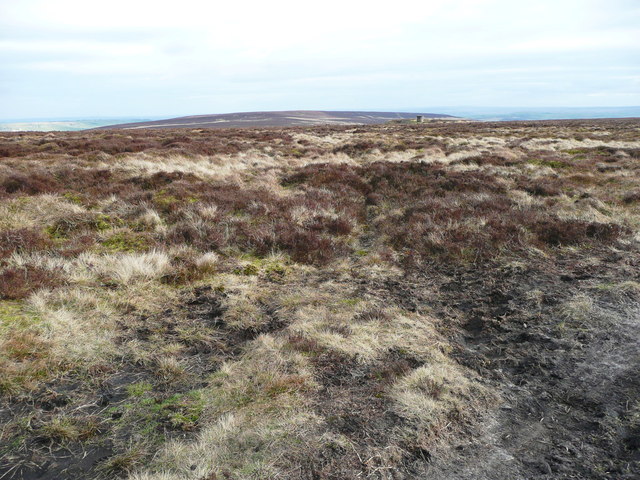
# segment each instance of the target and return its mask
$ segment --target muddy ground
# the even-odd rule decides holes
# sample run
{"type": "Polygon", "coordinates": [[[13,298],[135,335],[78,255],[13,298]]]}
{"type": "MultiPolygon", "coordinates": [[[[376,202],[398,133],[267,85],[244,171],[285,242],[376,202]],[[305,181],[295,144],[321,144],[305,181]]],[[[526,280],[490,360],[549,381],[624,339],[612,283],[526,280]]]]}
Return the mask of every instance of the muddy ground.
{"type": "Polygon", "coordinates": [[[599,265],[585,264],[574,258],[561,258],[555,263],[514,271],[496,270],[481,279],[473,270],[453,273],[438,279],[442,314],[461,323],[463,328],[454,334],[459,348],[457,355],[460,362],[478,371],[502,398],[501,406],[476,426],[474,438],[463,439],[443,458],[434,458],[428,476],[432,478],[470,479],[514,479],[547,478],[551,479],[640,478],[640,427],[636,410],[640,388],[640,335],[640,305],[636,297],[630,298],[620,291],[603,291],[602,286],[626,280],[638,280],[640,273],[637,252],[605,252],[599,252],[599,265]],[[556,306],[580,293],[594,295],[597,312],[580,324],[564,324],[556,306]],[[532,308],[531,291],[543,291],[543,297],[532,300],[540,305],[532,308]]]}

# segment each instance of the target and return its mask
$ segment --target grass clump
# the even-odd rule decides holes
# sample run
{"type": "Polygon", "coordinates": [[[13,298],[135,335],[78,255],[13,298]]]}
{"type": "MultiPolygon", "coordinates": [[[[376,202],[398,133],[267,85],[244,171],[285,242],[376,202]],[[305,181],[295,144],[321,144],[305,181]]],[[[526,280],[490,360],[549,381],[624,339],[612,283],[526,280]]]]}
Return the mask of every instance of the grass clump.
{"type": "Polygon", "coordinates": [[[126,474],[125,475],[131,474],[137,469],[142,466],[145,460],[148,456],[148,452],[144,446],[139,445],[128,448],[126,451],[113,455],[107,459],[98,466],[98,471],[110,476],[126,474]]]}
{"type": "Polygon", "coordinates": [[[156,436],[156,441],[163,428],[170,428],[183,431],[188,431],[196,428],[204,407],[202,395],[199,391],[193,391],[186,394],[176,394],[164,399],[154,398],[144,394],[140,395],[138,403],[126,406],[127,411],[124,416],[124,421],[134,425],[141,436],[156,436]]]}
{"type": "Polygon", "coordinates": [[[149,392],[153,389],[153,385],[147,382],[141,382],[128,385],[126,389],[129,396],[136,397],[142,397],[145,393],[149,392]]]}
{"type": "Polygon", "coordinates": [[[393,385],[389,394],[393,402],[393,408],[395,412],[411,421],[419,431],[425,432],[429,435],[436,431],[444,424],[451,422],[459,422],[461,418],[471,414],[472,410],[479,407],[491,397],[485,390],[470,380],[467,373],[447,359],[444,355],[440,354],[430,362],[414,370],[397,380],[393,385]]]}
{"type": "Polygon", "coordinates": [[[5,395],[9,396],[22,393],[35,387],[38,382],[48,377],[54,369],[50,353],[51,345],[42,334],[40,319],[26,309],[22,302],[14,301],[0,301],[0,396],[5,395]]]}
{"type": "Polygon", "coordinates": [[[527,160],[529,164],[557,169],[565,169],[570,167],[571,165],[561,160],[549,159],[544,159],[534,158],[527,160]]]}
{"type": "Polygon", "coordinates": [[[58,416],[39,428],[38,431],[39,436],[45,440],[61,444],[66,444],[75,442],[88,440],[93,437],[98,433],[100,426],[100,422],[96,417],[86,416],[81,418],[61,416],[58,416]]]}

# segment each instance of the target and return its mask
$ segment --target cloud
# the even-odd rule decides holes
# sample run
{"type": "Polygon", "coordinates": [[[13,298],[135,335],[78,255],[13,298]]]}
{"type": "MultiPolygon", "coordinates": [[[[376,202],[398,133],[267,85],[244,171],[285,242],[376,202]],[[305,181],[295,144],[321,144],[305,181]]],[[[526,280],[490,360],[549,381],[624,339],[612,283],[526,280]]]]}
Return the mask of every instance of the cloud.
{"type": "Polygon", "coordinates": [[[640,93],[634,95],[640,68],[640,9],[636,0],[541,0],[526,3],[503,0],[433,0],[385,2],[330,0],[309,5],[290,0],[228,2],[121,0],[100,3],[74,0],[23,0],[0,3],[0,100],[6,117],[83,114],[98,115],[118,107],[121,114],[191,113],[270,108],[376,108],[404,105],[478,104],[488,101],[517,105],[568,102],[575,104],[640,102],[640,93]]]}
{"type": "Polygon", "coordinates": [[[64,41],[55,41],[33,40],[26,41],[4,40],[0,40],[0,53],[35,54],[39,56],[46,55],[65,54],[84,55],[107,56],[126,56],[146,54],[150,53],[154,49],[152,45],[140,43],[102,42],[98,41],[88,42],[81,42],[68,40],[64,41]]]}

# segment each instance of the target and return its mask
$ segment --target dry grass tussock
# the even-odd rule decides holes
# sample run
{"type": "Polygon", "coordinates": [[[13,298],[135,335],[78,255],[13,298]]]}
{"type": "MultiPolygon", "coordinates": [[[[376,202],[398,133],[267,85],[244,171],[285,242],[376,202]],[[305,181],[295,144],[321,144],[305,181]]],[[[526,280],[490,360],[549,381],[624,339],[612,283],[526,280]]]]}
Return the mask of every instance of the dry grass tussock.
{"type": "MultiPolygon", "coordinates": [[[[509,310],[487,311],[456,292],[456,282],[473,271],[479,285],[496,272],[524,272],[536,265],[579,263],[578,257],[605,259],[636,247],[640,237],[640,150],[636,122],[475,124],[459,123],[278,129],[0,134],[0,394],[14,415],[0,415],[0,471],[30,476],[44,465],[52,465],[50,478],[209,479],[316,478],[390,478],[393,470],[411,479],[426,472],[428,457],[471,433],[474,425],[498,403],[500,395],[460,345],[470,319],[505,318],[509,310]],[[85,451],[86,463],[61,459],[75,457],[85,451]]],[[[553,305],[544,284],[533,287],[526,300],[537,316],[552,310],[560,336],[606,317],[593,292],[575,292],[553,305]]],[[[597,289],[598,296],[630,307],[639,290],[634,279],[597,289]]],[[[504,297],[497,290],[486,297],[493,303],[504,297]]]]}

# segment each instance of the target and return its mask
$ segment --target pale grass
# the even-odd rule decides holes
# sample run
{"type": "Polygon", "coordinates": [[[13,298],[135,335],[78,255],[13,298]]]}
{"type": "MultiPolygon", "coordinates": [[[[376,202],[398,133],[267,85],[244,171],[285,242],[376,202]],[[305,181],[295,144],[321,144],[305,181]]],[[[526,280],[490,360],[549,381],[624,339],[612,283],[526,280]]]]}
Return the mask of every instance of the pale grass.
{"type": "Polygon", "coordinates": [[[196,207],[199,216],[204,220],[216,220],[218,213],[218,206],[214,204],[198,204],[196,207]]]}
{"type": "Polygon", "coordinates": [[[234,473],[233,478],[240,480],[258,480],[268,478],[283,478],[287,471],[286,464],[286,456],[293,456],[298,451],[305,449],[319,448],[319,438],[310,437],[312,430],[320,421],[313,413],[304,411],[264,417],[259,417],[243,414],[225,414],[201,432],[195,442],[171,441],[164,446],[155,459],[153,471],[142,472],[129,476],[130,480],[196,480],[210,478],[212,474],[222,475],[224,471],[234,473]]]}
{"type": "Polygon", "coordinates": [[[125,342],[121,347],[121,353],[123,358],[126,358],[135,364],[142,365],[147,365],[151,366],[156,360],[155,352],[151,351],[148,342],[134,338],[125,342]]]}
{"type": "Polygon", "coordinates": [[[180,291],[171,286],[156,282],[133,282],[114,290],[108,290],[109,302],[121,311],[135,310],[135,311],[149,315],[158,313],[164,311],[179,300],[180,296],[180,291]]]}
{"type": "Polygon", "coordinates": [[[51,345],[51,355],[54,360],[61,363],[75,363],[90,364],[97,361],[102,361],[117,354],[117,348],[113,342],[114,336],[114,312],[110,305],[100,296],[99,292],[78,288],[63,288],[52,292],[44,290],[34,293],[28,300],[30,306],[37,316],[41,319],[43,331],[42,336],[48,340],[51,345]]]}
{"type": "MultiPolygon", "coordinates": [[[[341,213],[332,208],[309,208],[302,205],[294,207],[291,211],[291,217],[294,222],[295,223],[303,227],[308,225],[313,222],[314,218],[321,217],[331,220],[339,220],[345,216],[341,213]]],[[[353,229],[357,226],[352,220],[351,223],[353,229]]]]}
{"type": "Polygon", "coordinates": [[[11,254],[7,261],[8,267],[17,267],[34,266],[50,270],[57,273],[63,273],[72,283],[83,284],[94,282],[99,279],[109,280],[121,285],[126,285],[133,281],[142,282],[156,280],[169,271],[170,267],[170,259],[166,252],[152,251],[144,253],[97,254],[89,252],[83,252],[75,258],[66,258],[44,253],[11,254]]]}
{"type": "Polygon", "coordinates": [[[170,265],[170,260],[167,253],[159,251],[153,251],[142,253],[130,253],[107,255],[81,254],[79,259],[88,269],[93,271],[98,275],[122,285],[126,285],[133,281],[146,282],[158,279],[169,271],[170,265]]]}
{"type": "Polygon", "coordinates": [[[173,440],[165,444],[145,470],[131,475],[130,480],[155,479],[198,479],[228,471],[237,479],[276,478],[284,474],[288,466],[286,458],[294,458],[302,451],[312,451],[323,440],[317,431],[321,421],[308,407],[304,391],[316,388],[311,369],[305,357],[286,348],[285,340],[263,334],[250,344],[239,359],[225,363],[213,377],[209,386],[201,391],[206,400],[202,430],[193,441],[173,440]]]}
{"type": "Polygon", "coordinates": [[[530,163],[525,163],[521,167],[528,178],[534,179],[559,178],[560,175],[558,173],[555,169],[549,166],[543,165],[538,165],[530,163]]]}
{"type": "Polygon", "coordinates": [[[144,213],[138,217],[138,222],[142,225],[158,233],[164,233],[167,229],[166,225],[164,221],[158,212],[151,208],[149,208],[144,211],[144,213]]]}
{"type": "MultiPolygon", "coordinates": [[[[177,292],[168,286],[141,281],[134,281],[122,285],[117,291],[100,288],[95,285],[85,285],[78,283],[52,290],[41,290],[34,293],[27,299],[27,307],[39,320],[39,333],[51,344],[52,358],[61,363],[88,365],[129,354],[133,355],[130,348],[124,349],[114,343],[118,320],[123,318],[123,311],[133,309],[142,313],[153,314],[165,309],[176,300],[177,292]]],[[[77,265],[72,263],[77,269],[70,278],[84,277],[77,265]]],[[[104,260],[104,256],[98,256],[98,260],[104,260]]],[[[79,265],[87,266],[83,260],[79,265]]]]}
{"type": "Polygon", "coordinates": [[[550,138],[535,138],[521,143],[520,147],[529,150],[540,150],[544,149],[558,151],[562,150],[585,149],[603,147],[631,149],[636,148],[640,148],[640,141],[631,142],[621,141],[605,141],[589,139],[582,140],[550,138]]]}
{"type": "Polygon", "coordinates": [[[67,275],[71,275],[76,274],[77,263],[73,260],[50,254],[41,252],[21,253],[14,252],[10,257],[6,259],[6,263],[7,267],[20,268],[31,266],[49,270],[67,275]]]}
{"type": "Polygon", "coordinates": [[[112,194],[97,201],[97,205],[92,211],[106,215],[124,218],[137,218],[137,222],[144,226],[150,227],[154,227],[158,221],[162,222],[161,218],[153,214],[157,214],[150,205],[146,204],[137,205],[128,202],[124,202],[116,194],[112,194]]]}
{"type": "MultiPolygon", "coordinates": [[[[258,279],[256,275],[236,275],[226,274],[218,277],[217,280],[224,287],[227,294],[223,301],[223,306],[225,310],[223,316],[224,321],[232,328],[242,330],[255,330],[268,321],[268,319],[260,307],[258,303],[264,299],[264,293],[257,287],[258,279]]],[[[249,266],[254,265],[250,262],[243,262],[240,267],[241,271],[245,266],[249,266]]]]}
{"type": "Polygon", "coordinates": [[[537,207],[543,205],[543,201],[539,198],[532,195],[522,190],[510,190],[507,194],[510,199],[515,203],[520,210],[524,210],[537,207]]]}
{"type": "Polygon", "coordinates": [[[592,317],[594,313],[594,302],[592,297],[584,293],[577,294],[568,301],[561,305],[559,311],[561,317],[566,320],[580,324],[588,322],[592,317]]]}
{"type": "MultiPolygon", "coordinates": [[[[186,173],[193,174],[204,179],[235,179],[240,180],[239,174],[258,169],[265,169],[273,167],[282,167],[284,162],[280,159],[257,151],[240,152],[235,155],[219,155],[209,156],[203,155],[186,157],[181,155],[157,156],[143,152],[127,155],[117,162],[104,163],[104,168],[115,170],[124,171],[133,175],[151,175],[162,172],[173,173],[186,173]]],[[[288,161],[295,165],[303,163],[296,159],[288,161]]]]}
{"type": "Polygon", "coordinates": [[[635,281],[628,280],[626,281],[598,285],[598,289],[610,293],[618,302],[632,304],[636,304],[638,299],[640,296],[640,283],[635,281]]]}
{"type": "Polygon", "coordinates": [[[220,171],[219,165],[214,158],[206,156],[186,157],[178,155],[173,155],[166,157],[155,156],[152,154],[141,152],[134,154],[130,154],[120,161],[109,163],[107,168],[127,171],[132,174],[143,175],[151,175],[162,172],[171,173],[189,173],[204,177],[213,177],[219,175],[220,171]]]}
{"type": "Polygon", "coordinates": [[[362,160],[358,159],[358,160],[351,157],[345,153],[341,152],[337,153],[330,153],[321,155],[316,159],[309,158],[291,159],[286,162],[287,165],[291,167],[299,167],[321,163],[334,164],[359,165],[362,160]]]}
{"type": "MultiPolygon", "coordinates": [[[[188,373],[185,365],[179,360],[173,356],[168,356],[164,355],[156,359],[154,367],[153,374],[165,382],[174,382],[184,378],[188,373]]],[[[176,353],[176,350],[182,347],[178,344],[170,344],[164,348],[165,351],[169,347],[173,346],[173,350],[169,348],[167,353],[176,353]]]]}
{"type": "Polygon", "coordinates": [[[623,224],[628,217],[627,211],[623,208],[605,204],[599,200],[594,198],[590,198],[577,201],[565,195],[561,195],[557,197],[557,204],[555,212],[559,219],[568,220],[574,220],[590,222],[619,224],[623,224]]]}
{"type": "Polygon", "coordinates": [[[421,157],[424,153],[414,149],[409,149],[411,150],[382,152],[376,150],[366,155],[363,159],[359,159],[359,163],[365,164],[382,161],[393,163],[404,163],[414,161],[415,157],[421,157]]]}
{"type": "Polygon", "coordinates": [[[394,403],[393,409],[397,414],[414,422],[421,429],[428,429],[454,411],[464,411],[469,400],[472,384],[468,378],[469,374],[455,364],[445,356],[441,354],[435,356],[431,362],[416,369],[396,382],[393,386],[390,395],[394,403]]]}
{"type": "Polygon", "coordinates": [[[211,269],[216,266],[219,262],[219,255],[214,252],[205,252],[196,258],[195,262],[198,267],[202,269],[211,269]]]}
{"type": "Polygon", "coordinates": [[[454,137],[438,137],[446,141],[447,145],[456,146],[468,146],[471,148],[480,148],[492,146],[502,147],[506,145],[508,141],[508,139],[501,137],[481,136],[483,137],[468,136],[456,138],[454,137]]]}
{"type": "Polygon", "coordinates": [[[481,167],[475,163],[471,163],[467,164],[460,163],[460,164],[451,165],[449,168],[450,171],[455,172],[465,172],[480,171],[481,167]]]}
{"type": "Polygon", "coordinates": [[[224,321],[230,328],[242,330],[257,330],[266,323],[268,322],[268,318],[259,306],[259,295],[247,293],[245,294],[233,294],[224,299],[223,305],[225,309],[223,316],[224,321]]]}
{"type": "Polygon", "coordinates": [[[640,294],[640,283],[635,281],[623,281],[616,285],[616,288],[620,291],[626,294],[633,294],[637,295],[640,294]]]}
{"type": "Polygon", "coordinates": [[[8,230],[12,229],[42,227],[52,224],[59,220],[88,212],[83,207],[69,201],[60,195],[46,194],[33,196],[12,199],[0,201],[0,230],[8,230]]]}
{"type": "MultiPolygon", "coordinates": [[[[450,154],[443,158],[437,158],[436,161],[440,163],[447,164],[460,161],[474,158],[483,154],[479,151],[460,151],[456,152],[450,154]]],[[[456,166],[456,168],[464,168],[461,166],[456,166]]]]}
{"type": "Polygon", "coordinates": [[[316,146],[330,146],[332,147],[344,142],[352,138],[351,135],[347,134],[333,133],[335,134],[322,136],[312,133],[303,133],[297,132],[292,134],[292,138],[297,142],[300,142],[302,140],[307,141],[316,146]]]}
{"type": "MultiPolygon", "coordinates": [[[[354,278],[381,279],[400,278],[403,273],[402,269],[382,256],[381,252],[377,251],[374,248],[365,255],[355,259],[349,258],[334,263],[336,269],[340,269],[346,275],[350,275],[354,278]]],[[[391,251],[392,262],[399,260],[399,255],[396,251],[391,251]]]]}
{"type": "Polygon", "coordinates": [[[417,358],[428,359],[445,344],[434,329],[434,320],[428,317],[401,311],[397,309],[386,309],[381,317],[363,321],[355,317],[373,307],[371,302],[362,302],[354,306],[347,304],[334,304],[331,308],[324,306],[304,306],[293,314],[294,321],[289,328],[293,332],[314,340],[324,347],[341,353],[364,363],[368,363],[378,358],[391,349],[398,348],[408,352],[417,358]]]}

